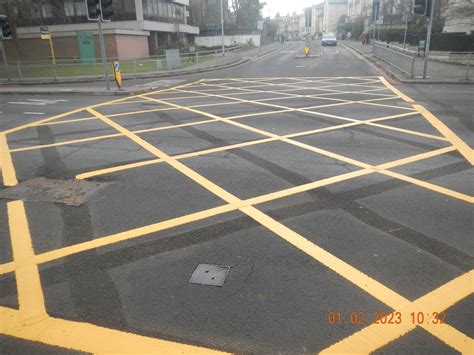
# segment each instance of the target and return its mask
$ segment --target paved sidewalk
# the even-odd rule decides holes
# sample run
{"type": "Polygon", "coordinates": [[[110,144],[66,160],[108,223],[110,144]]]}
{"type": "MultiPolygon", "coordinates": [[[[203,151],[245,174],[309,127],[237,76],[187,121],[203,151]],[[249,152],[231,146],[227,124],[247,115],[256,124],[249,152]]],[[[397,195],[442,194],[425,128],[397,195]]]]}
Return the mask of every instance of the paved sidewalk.
{"type": "Polygon", "coordinates": [[[111,91],[105,88],[104,80],[96,78],[89,80],[82,80],[74,82],[43,83],[39,82],[35,83],[28,82],[18,83],[0,83],[0,94],[28,94],[55,95],[62,94],[124,96],[143,93],[155,89],[170,86],[184,81],[183,77],[186,75],[229,68],[246,63],[251,59],[266,55],[285,47],[277,42],[263,46],[261,49],[255,48],[245,51],[231,54],[227,57],[217,66],[211,65],[213,63],[208,63],[201,67],[189,67],[185,69],[171,72],[150,74],[136,78],[124,78],[124,85],[120,91],[116,86],[113,77],[110,78],[111,82],[111,91]],[[149,82],[153,78],[157,80],[149,82]]]}
{"type": "Polygon", "coordinates": [[[370,44],[364,45],[359,41],[352,40],[348,41],[343,41],[342,44],[345,44],[360,52],[360,53],[365,55],[367,54],[371,54],[372,52],[372,45],[370,44]]]}

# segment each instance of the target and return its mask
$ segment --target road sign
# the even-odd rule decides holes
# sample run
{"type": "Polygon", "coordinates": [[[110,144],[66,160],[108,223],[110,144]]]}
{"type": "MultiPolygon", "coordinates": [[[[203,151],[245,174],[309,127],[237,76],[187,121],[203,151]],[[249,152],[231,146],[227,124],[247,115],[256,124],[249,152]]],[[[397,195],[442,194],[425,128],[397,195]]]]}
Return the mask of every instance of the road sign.
{"type": "Polygon", "coordinates": [[[261,31],[263,30],[264,23],[263,20],[259,20],[257,23],[257,29],[261,31]]]}
{"type": "Polygon", "coordinates": [[[308,56],[310,54],[310,50],[311,50],[309,45],[306,45],[304,48],[304,52],[305,56],[308,56]]]}
{"type": "Polygon", "coordinates": [[[41,26],[43,27],[40,27],[40,31],[41,39],[46,40],[50,40],[50,35],[49,28],[45,26],[41,26]]]}
{"type": "Polygon", "coordinates": [[[122,85],[122,80],[120,68],[120,64],[118,61],[114,61],[113,64],[113,69],[115,80],[119,88],[120,90],[122,85]]]}
{"type": "Polygon", "coordinates": [[[384,18],[383,17],[381,14],[378,19],[377,19],[375,23],[378,25],[382,25],[383,23],[384,18]]]}
{"type": "Polygon", "coordinates": [[[424,50],[425,48],[425,44],[426,44],[425,40],[420,40],[419,43],[419,47],[418,45],[419,49],[420,49],[424,50]]]}
{"type": "Polygon", "coordinates": [[[401,18],[402,21],[405,22],[411,22],[413,18],[412,19],[412,15],[408,14],[409,15],[403,15],[401,18]]]}

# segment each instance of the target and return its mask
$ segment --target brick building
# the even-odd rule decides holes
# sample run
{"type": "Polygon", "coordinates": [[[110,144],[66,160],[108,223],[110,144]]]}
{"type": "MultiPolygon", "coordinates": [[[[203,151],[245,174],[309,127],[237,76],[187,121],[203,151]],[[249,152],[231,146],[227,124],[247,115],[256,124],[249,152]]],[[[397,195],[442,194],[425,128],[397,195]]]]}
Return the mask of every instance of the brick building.
{"type": "MultiPolygon", "coordinates": [[[[96,57],[100,57],[97,24],[87,20],[85,0],[37,0],[33,2],[24,0],[0,0],[0,13],[9,15],[11,25],[16,27],[17,39],[4,41],[8,58],[15,61],[18,57],[22,60],[42,60],[51,58],[48,41],[40,39],[40,26],[48,26],[52,35],[56,58],[81,58],[85,44],[90,46],[89,53],[94,52],[96,57]]],[[[107,57],[120,59],[145,57],[155,54],[161,49],[174,46],[179,42],[184,43],[193,42],[195,35],[199,34],[199,28],[188,24],[188,13],[189,0],[113,0],[114,15],[112,22],[103,23],[107,57]]]]}

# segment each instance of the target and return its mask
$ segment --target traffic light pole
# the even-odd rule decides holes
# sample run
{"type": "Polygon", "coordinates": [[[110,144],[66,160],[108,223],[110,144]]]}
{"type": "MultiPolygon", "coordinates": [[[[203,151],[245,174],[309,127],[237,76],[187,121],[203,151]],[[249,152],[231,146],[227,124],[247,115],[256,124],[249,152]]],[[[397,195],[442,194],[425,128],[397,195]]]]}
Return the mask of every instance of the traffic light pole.
{"type": "Polygon", "coordinates": [[[7,59],[4,45],[3,40],[3,36],[0,32],[0,45],[2,53],[3,61],[3,62],[6,72],[8,80],[9,82],[10,80],[10,74],[9,72],[7,59]]]}
{"type": "Polygon", "coordinates": [[[431,4],[429,22],[427,32],[427,36],[425,46],[424,58],[423,69],[423,79],[427,78],[426,77],[428,60],[430,45],[431,36],[433,19],[434,15],[434,11],[436,3],[436,0],[432,0],[431,4]]]}
{"type": "Polygon", "coordinates": [[[102,22],[100,18],[99,18],[97,22],[98,23],[99,35],[99,41],[102,60],[104,73],[107,89],[108,90],[110,90],[110,82],[108,73],[107,68],[107,62],[105,46],[104,37],[102,27],[102,22]]]}

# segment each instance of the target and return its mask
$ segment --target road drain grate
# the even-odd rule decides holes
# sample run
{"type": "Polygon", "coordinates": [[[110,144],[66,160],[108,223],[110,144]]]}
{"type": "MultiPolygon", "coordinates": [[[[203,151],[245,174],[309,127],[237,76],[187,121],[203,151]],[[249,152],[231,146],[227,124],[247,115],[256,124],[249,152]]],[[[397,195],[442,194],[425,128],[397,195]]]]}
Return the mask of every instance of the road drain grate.
{"type": "Polygon", "coordinates": [[[86,202],[92,195],[110,185],[112,182],[102,182],[82,180],[66,180],[50,179],[42,177],[38,177],[23,182],[15,186],[0,191],[0,198],[15,200],[22,200],[28,202],[46,202],[57,203],[74,206],[79,206],[86,202]]]}
{"type": "Polygon", "coordinates": [[[189,281],[189,283],[204,285],[215,286],[222,287],[230,270],[230,266],[202,264],[199,264],[194,271],[189,281]]]}

